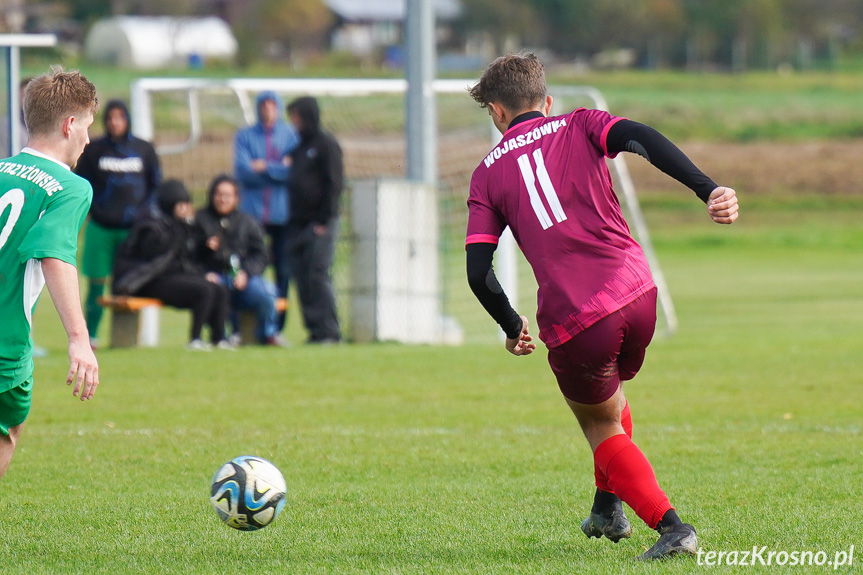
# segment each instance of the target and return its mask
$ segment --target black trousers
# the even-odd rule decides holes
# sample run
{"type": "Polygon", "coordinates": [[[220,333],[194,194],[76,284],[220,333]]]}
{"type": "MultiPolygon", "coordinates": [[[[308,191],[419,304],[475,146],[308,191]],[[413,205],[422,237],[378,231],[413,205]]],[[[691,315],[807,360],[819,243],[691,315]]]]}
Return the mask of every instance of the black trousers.
{"type": "Polygon", "coordinates": [[[202,276],[188,273],[171,273],[157,278],[144,285],[135,295],[157,298],[172,307],[192,310],[192,322],[189,340],[201,339],[202,328],[205,324],[210,328],[211,341],[215,344],[225,339],[225,324],[229,307],[229,294],[224,286],[210,282],[202,276]]]}
{"type": "MultiPolygon", "coordinates": [[[[287,253],[288,231],[288,226],[284,225],[275,225],[269,224],[265,226],[265,230],[270,239],[270,259],[274,268],[276,283],[277,297],[288,299],[291,276],[290,261],[287,253]]],[[[276,322],[279,333],[283,330],[286,320],[286,312],[278,312],[276,322]]]]}
{"type": "Polygon", "coordinates": [[[298,225],[289,223],[288,236],[288,255],[293,278],[299,297],[304,324],[309,334],[309,342],[341,341],[341,335],[331,274],[331,270],[339,224],[337,216],[329,221],[323,234],[316,234],[314,230],[315,224],[298,225]]]}

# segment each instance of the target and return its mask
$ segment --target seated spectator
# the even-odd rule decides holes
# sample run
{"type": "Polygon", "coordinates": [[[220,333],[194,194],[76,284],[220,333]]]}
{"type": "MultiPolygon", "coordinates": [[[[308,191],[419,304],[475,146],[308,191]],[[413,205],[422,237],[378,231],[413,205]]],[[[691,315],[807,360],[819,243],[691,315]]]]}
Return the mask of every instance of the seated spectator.
{"type": "Polygon", "coordinates": [[[113,268],[113,294],[155,298],[172,307],[192,310],[192,321],[190,339],[187,349],[195,351],[210,351],[212,346],[202,340],[202,330],[205,323],[209,326],[212,344],[221,349],[234,349],[225,338],[225,324],[228,311],[228,292],[220,283],[207,281],[197,259],[199,247],[194,226],[194,213],[189,194],[184,185],[179,180],[167,180],[156,189],[158,210],[146,215],[134,224],[127,238],[120,244],[113,268]]]}
{"type": "Polygon", "coordinates": [[[210,183],[207,207],[197,213],[195,223],[200,237],[201,259],[210,281],[217,281],[229,290],[231,305],[231,320],[234,328],[231,343],[240,343],[237,316],[238,311],[253,310],[257,319],[256,337],[259,343],[282,346],[288,345],[279,333],[275,304],[277,288],[262,276],[268,263],[267,248],[263,229],[260,224],[247,214],[239,211],[239,186],[237,180],[223,173],[210,183]]]}

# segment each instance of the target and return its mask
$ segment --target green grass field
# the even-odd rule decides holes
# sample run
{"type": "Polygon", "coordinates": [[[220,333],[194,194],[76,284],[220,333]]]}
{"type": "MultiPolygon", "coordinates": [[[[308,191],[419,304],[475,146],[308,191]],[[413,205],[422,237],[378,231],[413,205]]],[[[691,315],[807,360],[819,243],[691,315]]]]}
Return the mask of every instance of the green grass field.
{"type": "MultiPolygon", "coordinates": [[[[61,329],[46,296],[37,311],[36,340],[51,353],[37,362],[34,407],[10,470],[0,483],[0,572],[7,573],[476,573],[685,573],[737,571],[740,567],[707,568],[689,557],[649,566],[633,561],[656,537],[634,517],[634,537],[619,544],[586,539],[578,529],[592,498],[592,461],[588,449],[561,398],[541,352],[525,358],[511,357],[499,346],[472,344],[454,348],[381,344],[195,354],[182,350],[188,316],[166,313],[161,349],[100,351],[102,385],[94,401],[81,404],[62,383],[67,366],[61,329]],[[271,459],[283,471],[289,487],[286,509],[273,525],[257,533],[236,532],[221,524],[207,502],[210,477],[223,462],[242,453],[271,459]]],[[[860,535],[863,443],[859,398],[863,319],[862,201],[852,198],[836,203],[816,198],[742,200],[743,218],[730,228],[711,225],[695,201],[658,196],[644,198],[644,206],[679,315],[680,330],[673,338],[654,340],[642,373],[628,386],[637,442],[651,459],[661,483],[684,519],[697,526],[704,550],[824,551],[828,560],[855,545],[854,567],[863,563],[863,539],[860,535]]],[[[747,572],[829,572],[833,566],[799,568],[749,567],[747,572]]]]}

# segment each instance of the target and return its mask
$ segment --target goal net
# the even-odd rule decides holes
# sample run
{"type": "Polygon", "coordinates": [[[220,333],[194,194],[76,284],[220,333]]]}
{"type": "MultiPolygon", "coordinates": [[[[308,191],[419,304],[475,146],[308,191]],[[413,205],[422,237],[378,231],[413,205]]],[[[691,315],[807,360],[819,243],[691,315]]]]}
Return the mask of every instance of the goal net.
{"type": "MultiPolygon", "coordinates": [[[[336,136],[344,151],[346,186],[343,197],[342,224],[333,271],[340,314],[345,334],[350,334],[350,306],[353,290],[350,261],[356,236],[351,227],[351,191],[362,182],[406,178],[407,158],[405,94],[407,86],[405,80],[225,79],[142,78],[133,83],[131,93],[132,122],[135,134],[154,143],[160,156],[165,177],[181,178],[192,192],[197,205],[203,205],[205,190],[214,175],[233,172],[233,138],[237,130],[256,121],[255,98],[263,90],[276,91],[286,103],[297,96],[312,95],[319,100],[323,127],[336,136]]],[[[502,333],[475,300],[466,282],[464,267],[464,239],[467,217],[466,200],[471,174],[499,136],[487,116],[465,92],[476,80],[439,80],[433,83],[436,95],[438,183],[437,188],[437,226],[438,306],[449,331],[449,342],[496,342],[502,333]]],[[[674,330],[675,323],[673,308],[652,250],[629,176],[621,157],[610,163],[631,226],[647,252],[660,289],[660,302],[668,333],[674,330]]],[[[517,310],[533,318],[536,310],[536,285],[526,261],[514,255],[515,248],[502,245],[496,256],[496,269],[517,310]]],[[[555,113],[564,113],[580,106],[607,108],[601,94],[594,89],[567,86],[548,89],[555,97],[555,113]]]]}

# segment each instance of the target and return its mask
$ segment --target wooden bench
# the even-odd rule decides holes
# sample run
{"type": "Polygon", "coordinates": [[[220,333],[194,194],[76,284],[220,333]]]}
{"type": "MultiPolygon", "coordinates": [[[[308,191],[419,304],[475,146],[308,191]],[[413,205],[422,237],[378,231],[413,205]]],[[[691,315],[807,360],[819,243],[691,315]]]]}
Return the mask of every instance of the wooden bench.
{"type": "MultiPolygon", "coordinates": [[[[244,345],[252,344],[257,342],[256,333],[257,323],[257,319],[253,310],[244,310],[239,312],[238,317],[238,330],[241,340],[244,345]]],[[[275,308],[277,313],[284,313],[289,307],[289,302],[284,298],[277,298],[275,302],[275,308]]]]}
{"type": "MultiPolygon", "coordinates": [[[[112,320],[110,342],[111,348],[136,347],[154,347],[158,345],[159,337],[159,309],[164,305],[160,299],[129,296],[102,296],[98,300],[99,305],[112,310],[112,320]]],[[[247,344],[256,342],[255,332],[257,325],[257,318],[252,310],[244,310],[239,313],[238,321],[240,334],[243,342],[247,344]]],[[[288,303],[285,298],[278,298],[275,303],[276,311],[280,313],[287,311],[288,303]]]]}
{"type": "Polygon", "coordinates": [[[112,320],[110,342],[111,348],[118,348],[139,346],[146,347],[154,347],[158,345],[159,335],[159,310],[163,305],[160,299],[126,296],[104,296],[97,299],[100,306],[112,310],[112,320]]]}

